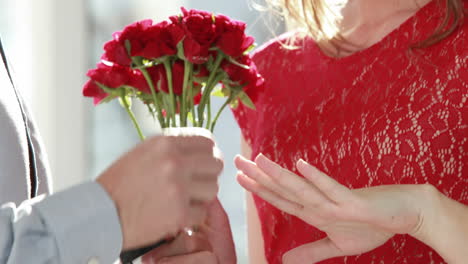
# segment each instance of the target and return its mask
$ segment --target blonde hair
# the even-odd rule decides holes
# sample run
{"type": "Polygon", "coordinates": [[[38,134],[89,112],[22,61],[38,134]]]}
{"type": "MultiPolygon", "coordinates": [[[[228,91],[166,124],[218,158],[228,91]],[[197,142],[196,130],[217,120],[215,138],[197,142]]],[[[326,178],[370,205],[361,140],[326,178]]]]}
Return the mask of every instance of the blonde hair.
{"type": "MultiPolygon", "coordinates": [[[[339,33],[337,22],[340,18],[325,2],[327,0],[265,0],[267,4],[266,9],[272,11],[276,14],[282,16],[288,26],[297,29],[305,35],[312,37],[318,44],[326,42],[338,50],[346,51],[346,46],[352,45],[343,38],[339,33]]],[[[465,11],[463,5],[463,0],[432,0],[435,1],[446,1],[445,17],[440,25],[435,29],[433,34],[428,38],[420,43],[416,43],[413,48],[422,48],[430,46],[439,42],[455,31],[463,22],[465,15],[465,11]]]]}

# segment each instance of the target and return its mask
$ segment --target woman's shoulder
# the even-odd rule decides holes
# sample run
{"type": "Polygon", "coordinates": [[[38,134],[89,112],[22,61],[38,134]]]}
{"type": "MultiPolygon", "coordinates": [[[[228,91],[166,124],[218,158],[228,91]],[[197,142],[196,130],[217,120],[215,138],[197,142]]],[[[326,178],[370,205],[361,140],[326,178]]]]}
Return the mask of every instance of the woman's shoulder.
{"type": "Polygon", "coordinates": [[[298,57],[303,58],[308,52],[312,40],[301,35],[300,33],[292,31],[293,32],[287,32],[280,35],[269,40],[257,48],[253,54],[253,60],[260,69],[265,69],[265,65],[272,69],[271,65],[274,64],[277,68],[281,66],[286,66],[290,62],[298,63],[298,57]]]}

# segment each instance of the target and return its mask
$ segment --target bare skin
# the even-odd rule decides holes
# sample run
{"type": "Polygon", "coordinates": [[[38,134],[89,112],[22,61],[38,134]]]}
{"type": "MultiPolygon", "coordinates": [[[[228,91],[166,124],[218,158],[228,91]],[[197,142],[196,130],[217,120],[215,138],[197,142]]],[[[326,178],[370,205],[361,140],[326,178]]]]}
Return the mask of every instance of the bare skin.
{"type": "Polygon", "coordinates": [[[199,129],[182,129],[178,131],[173,131],[172,135],[158,136],[148,139],[123,156],[98,177],[97,182],[103,186],[115,203],[119,214],[123,237],[123,249],[130,249],[152,244],[169,236],[173,236],[186,226],[198,226],[205,221],[208,206],[216,197],[218,189],[217,180],[223,168],[223,161],[211,135],[208,131],[199,129]]]}
{"type": "Polygon", "coordinates": [[[397,0],[386,1],[382,0],[375,1],[369,0],[345,0],[341,1],[333,1],[330,8],[343,19],[337,22],[339,29],[339,34],[348,42],[342,44],[341,48],[345,48],[348,52],[339,51],[335,48],[325,43],[323,51],[328,55],[334,57],[345,57],[374,45],[397,28],[404,22],[418,11],[422,7],[432,0],[415,0],[411,1],[397,0]]]}
{"type": "Polygon", "coordinates": [[[199,230],[190,235],[182,231],[172,243],[163,246],[154,250],[143,257],[142,262],[145,264],[190,264],[194,263],[219,264],[237,264],[233,239],[228,218],[220,202],[217,200],[212,203],[208,209],[208,214],[206,220],[199,230]]]}
{"type": "Polygon", "coordinates": [[[245,189],[257,195],[284,212],[294,215],[327,234],[326,238],[294,249],[284,255],[283,264],[302,263],[306,260],[314,263],[334,257],[358,255],[379,247],[396,234],[408,234],[432,247],[449,263],[460,264],[465,263],[468,256],[466,245],[468,234],[468,207],[444,196],[431,185],[386,185],[352,190],[342,185],[303,160],[298,161],[296,167],[304,179],[287,170],[260,154],[253,162],[238,155],[235,161],[239,170],[238,181],[245,189]]]}

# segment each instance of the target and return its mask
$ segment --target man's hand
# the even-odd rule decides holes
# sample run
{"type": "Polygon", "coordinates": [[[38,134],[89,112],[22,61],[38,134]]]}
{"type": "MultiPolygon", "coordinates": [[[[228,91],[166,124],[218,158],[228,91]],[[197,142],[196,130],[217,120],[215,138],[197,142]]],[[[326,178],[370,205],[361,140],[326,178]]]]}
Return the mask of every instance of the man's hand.
{"type": "Polygon", "coordinates": [[[190,264],[195,263],[218,264],[236,264],[235,248],[228,218],[218,199],[210,205],[206,223],[199,228],[201,229],[190,236],[183,232],[171,243],[156,249],[144,256],[142,260],[143,264],[190,264]]]}
{"type": "Polygon", "coordinates": [[[190,128],[172,130],[171,135],[159,136],[148,139],[123,156],[106,170],[97,180],[109,194],[115,203],[119,214],[123,235],[123,250],[131,249],[151,244],[167,237],[176,235],[183,228],[189,226],[198,226],[205,220],[208,204],[215,199],[218,190],[217,179],[223,168],[223,163],[220,151],[216,147],[213,139],[207,130],[190,128]]]}

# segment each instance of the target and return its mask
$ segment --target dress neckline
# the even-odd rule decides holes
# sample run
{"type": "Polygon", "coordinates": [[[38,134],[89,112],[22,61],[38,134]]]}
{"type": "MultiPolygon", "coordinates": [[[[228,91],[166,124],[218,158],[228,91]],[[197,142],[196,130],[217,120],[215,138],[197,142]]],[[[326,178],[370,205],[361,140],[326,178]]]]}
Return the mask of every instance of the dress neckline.
{"type": "MultiPolygon", "coordinates": [[[[436,0],[431,0],[414,13],[414,14],[404,21],[398,26],[388,34],[378,41],[370,46],[364,49],[355,52],[347,56],[341,57],[333,57],[328,55],[320,48],[316,42],[312,40],[313,45],[315,49],[317,49],[318,53],[323,60],[332,63],[343,63],[347,62],[352,61],[358,58],[367,57],[374,54],[379,50],[387,43],[396,39],[404,32],[410,32],[410,30],[414,30],[413,25],[422,17],[426,16],[434,7],[438,1],[436,0]]],[[[407,37],[411,39],[411,36],[404,36],[407,37]]],[[[414,41],[414,39],[411,40],[414,41]]]]}

